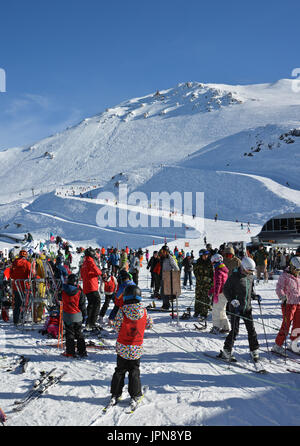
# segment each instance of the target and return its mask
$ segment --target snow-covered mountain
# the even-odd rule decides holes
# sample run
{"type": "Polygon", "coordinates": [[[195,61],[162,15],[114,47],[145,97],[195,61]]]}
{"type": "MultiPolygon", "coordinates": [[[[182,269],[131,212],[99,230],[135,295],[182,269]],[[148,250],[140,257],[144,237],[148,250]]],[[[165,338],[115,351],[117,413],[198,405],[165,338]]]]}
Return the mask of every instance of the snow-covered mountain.
{"type": "MultiPolygon", "coordinates": [[[[0,153],[3,176],[0,198],[3,205],[0,209],[0,220],[1,230],[8,224],[10,229],[20,221],[22,225],[19,231],[30,230],[34,216],[30,211],[47,213],[47,206],[55,217],[60,215],[66,220],[72,220],[74,202],[67,204],[69,198],[60,195],[63,205],[53,191],[61,189],[62,185],[70,193],[78,195],[88,185],[93,191],[93,199],[99,192],[110,191],[117,193],[121,183],[128,183],[128,191],[143,191],[149,195],[152,191],[205,192],[205,216],[211,218],[216,212],[221,219],[257,222],[261,224],[270,216],[299,208],[299,194],[300,182],[298,174],[300,165],[300,95],[293,91],[292,80],[284,79],[272,84],[242,86],[207,84],[192,82],[183,83],[171,89],[155,92],[144,97],[128,100],[93,117],[89,118],[59,134],[51,136],[29,147],[12,148],[0,153]],[[49,192],[45,199],[40,196],[49,192]]],[[[91,208],[95,203],[85,203],[80,222],[96,225],[91,208]]],[[[42,230],[51,230],[51,223],[40,220],[42,230]]],[[[77,200],[76,205],[79,209],[84,205],[77,200]]]]}

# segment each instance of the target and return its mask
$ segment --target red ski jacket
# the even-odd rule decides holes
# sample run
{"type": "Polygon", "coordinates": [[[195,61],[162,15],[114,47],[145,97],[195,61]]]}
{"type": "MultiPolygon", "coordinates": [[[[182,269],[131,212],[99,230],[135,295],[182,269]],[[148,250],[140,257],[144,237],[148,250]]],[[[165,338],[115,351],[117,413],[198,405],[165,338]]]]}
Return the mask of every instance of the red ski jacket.
{"type": "MultiPolygon", "coordinates": [[[[21,258],[17,258],[13,263],[11,267],[10,276],[12,280],[13,278],[13,290],[17,292],[17,288],[14,281],[19,280],[24,280],[29,278],[30,277],[31,267],[31,263],[26,259],[22,257],[21,258]]],[[[20,282],[20,287],[23,291],[25,289],[24,284],[24,282],[20,282]]]]}
{"type": "Polygon", "coordinates": [[[81,312],[80,307],[79,309],[79,304],[81,293],[81,289],[77,289],[77,293],[76,290],[69,291],[70,295],[63,289],[62,293],[63,311],[70,314],[75,314],[81,312]]]}
{"type": "Polygon", "coordinates": [[[98,281],[98,277],[102,275],[101,271],[97,266],[93,258],[88,256],[86,256],[81,267],[81,277],[83,281],[83,293],[86,294],[96,291],[98,291],[99,285],[98,281]]]}
{"type": "Polygon", "coordinates": [[[143,344],[144,334],[147,322],[147,314],[145,310],[142,318],[136,320],[130,319],[123,313],[123,320],[118,336],[117,342],[123,345],[139,345],[139,346],[143,344]]]}

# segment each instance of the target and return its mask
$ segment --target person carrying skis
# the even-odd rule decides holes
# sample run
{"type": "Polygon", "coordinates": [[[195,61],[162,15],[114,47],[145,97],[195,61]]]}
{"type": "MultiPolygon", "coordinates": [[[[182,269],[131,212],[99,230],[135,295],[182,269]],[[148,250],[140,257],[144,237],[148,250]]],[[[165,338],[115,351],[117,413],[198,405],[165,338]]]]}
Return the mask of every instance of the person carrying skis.
{"type": "Polygon", "coordinates": [[[13,322],[15,326],[19,323],[21,309],[23,302],[22,298],[22,294],[24,294],[26,289],[24,281],[30,278],[31,274],[31,270],[32,265],[27,259],[28,254],[26,250],[21,249],[19,253],[19,257],[13,261],[10,272],[10,276],[12,280],[12,286],[14,299],[13,318],[13,322]],[[15,282],[19,280],[18,284],[20,291],[20,293],[15,282]]]}
{"type": "Polygon", "coordinates": [[[142,305],[141,301],[142,297],[140,288],[134,285],[128,285],[123,294],[124,304],[120,309],[113,324],[114,328],[118,333],[116,345],[117,361],[117,365],[111,381],[111,391],[112,399],[116,402],[121,397],[124,385],[125,375],[127,371],[129,374],[128,391],[132,400],[136,401],[142,396],[142,392],[140,376],[140,362],[143,351],[144,331],[152,327],[153,322],[150,316],[148,316],[147,311],[142,305]]]}
{"type": "Polygon", "coordinates": [[[290,338],[292,342],[299,336],[300,330],[300,256],[293,256],[289,266],[279,277],[276,288],[276,293],[281,302],[281,306],[283,318],[282,324],[275,340],[275,343],[271,350],[275,352],[284,355],[285,355],[285,351],[282,346],[284,343],[289,332],[290,326],[292,323],[292,329],[290,338]]]}
{"type": "Polygon", "coordinates": [[[76,357],[78,354],[81,358],[87,356],[85,340],[82,331],[82,322],[86,315],[85,297],[81,289],[76,282],[76,274],[70,274],[67,279],[67,283],[62,286],[63,319],[65,328],[66,340],[66,352],[62,355],[69,357],[76,357]],[[75,349],[75,339],[77,342],[77,352],[75,349]]]}
{"type": "Polygon", "coordinates": [[[99,292],[99,285],[98,278],[103,274],[96,264],[95,257],[95,250],[90,247],[85,250],[84,254],[85,254],[84,260],[80,270],[80,274],[83,282],[83,293],[86,295],[88,303],[87,310],[87,316],[86,329],[91,330],[96,327],[96,323],[99,315],[101,302],[101,298],[99,292]]]}
{"type": "Polygon", "coordinates": [[[227,267],[223,264],[223,257],[219,254],[214,254],[211,259],[212,264],[214,269],[214,283],[212,288],[209,294],[213,294],[213,299],[212,318],[213,326],[210,333],[216,334],[229,332],[229,324],[228,319],[226,314],[226,310],[227,300],[223,293],[223,288],[227,280],[228,276],[228,271],[227,267]]]}
{"type": "Polygon", "coordinates": [[[211,304],[211,300],[208,294],[213,284],[213,279],[214,273],[212,264],[210,260],[210,251],[202,248],[199,252],[199,258],[193,267],[194,273],[196,280],[195,296],[194,313],[194,317],[200,317],[204,319],[207,319],[209,309],[211,304]]]}
{"type": "Polygon", "coordinates": [[[229,361],[234,359],[232,352],[233,346],[239,331],[239,326],[240,318],[242,318],[245,324],[248,335],[248,341],[252,358],[255,360],[259,360],[259,352],[258,354],[259,345],[253,321],[251,299],[259,300],[259,296],[255,295],[254,286],[254,279],[253,275],[256,267],[254,260],[249,257],[244,257],[239,268],[233,272],[226,282],[223,288],[223,293],[230,304],[229,308],[231,315],[230,321],[231,323],[231,331],[226,337],[223,349],[220,353],[220,357],[229,361]]]}

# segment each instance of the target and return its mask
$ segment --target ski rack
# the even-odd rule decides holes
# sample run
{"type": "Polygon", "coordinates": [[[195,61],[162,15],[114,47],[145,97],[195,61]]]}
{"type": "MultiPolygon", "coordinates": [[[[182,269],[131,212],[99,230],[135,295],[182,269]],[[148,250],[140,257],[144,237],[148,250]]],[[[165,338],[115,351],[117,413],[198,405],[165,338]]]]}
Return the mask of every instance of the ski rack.
{"type": "Polygon", "coordinates": [[[54,274],[51,266],[48,261],[42,261],[45,273],[46,291],[47,292],[49,297],[48,300],[48,306],[59,306],[59,301],[58,297],[61,289],[61,280],[54,277],[54,274]]]}

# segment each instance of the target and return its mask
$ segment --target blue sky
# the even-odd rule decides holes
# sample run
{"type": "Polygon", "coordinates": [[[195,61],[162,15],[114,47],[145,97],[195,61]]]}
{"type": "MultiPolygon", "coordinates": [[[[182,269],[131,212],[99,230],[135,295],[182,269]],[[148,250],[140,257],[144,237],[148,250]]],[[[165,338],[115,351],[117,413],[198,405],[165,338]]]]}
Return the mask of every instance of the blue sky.
{"type": "Polygon", "coordinates": [[[0,150],[12,146],[29,144],[79,122],[82,118],[93,115],[124,100],[148,94],[159,89],[170,88],[181,82],[192,81],[230,83],[253,83],[272,82],[282,78],[290,78],[292,69],[300,66],[298,42],[300,4],[296,1],[275,2],[271,0],[230,0],[226,1],[176,0],[81,0],[11,0],[0,5],[0,67],[6,71],[6,93],[0,93],[0,150]]]}

